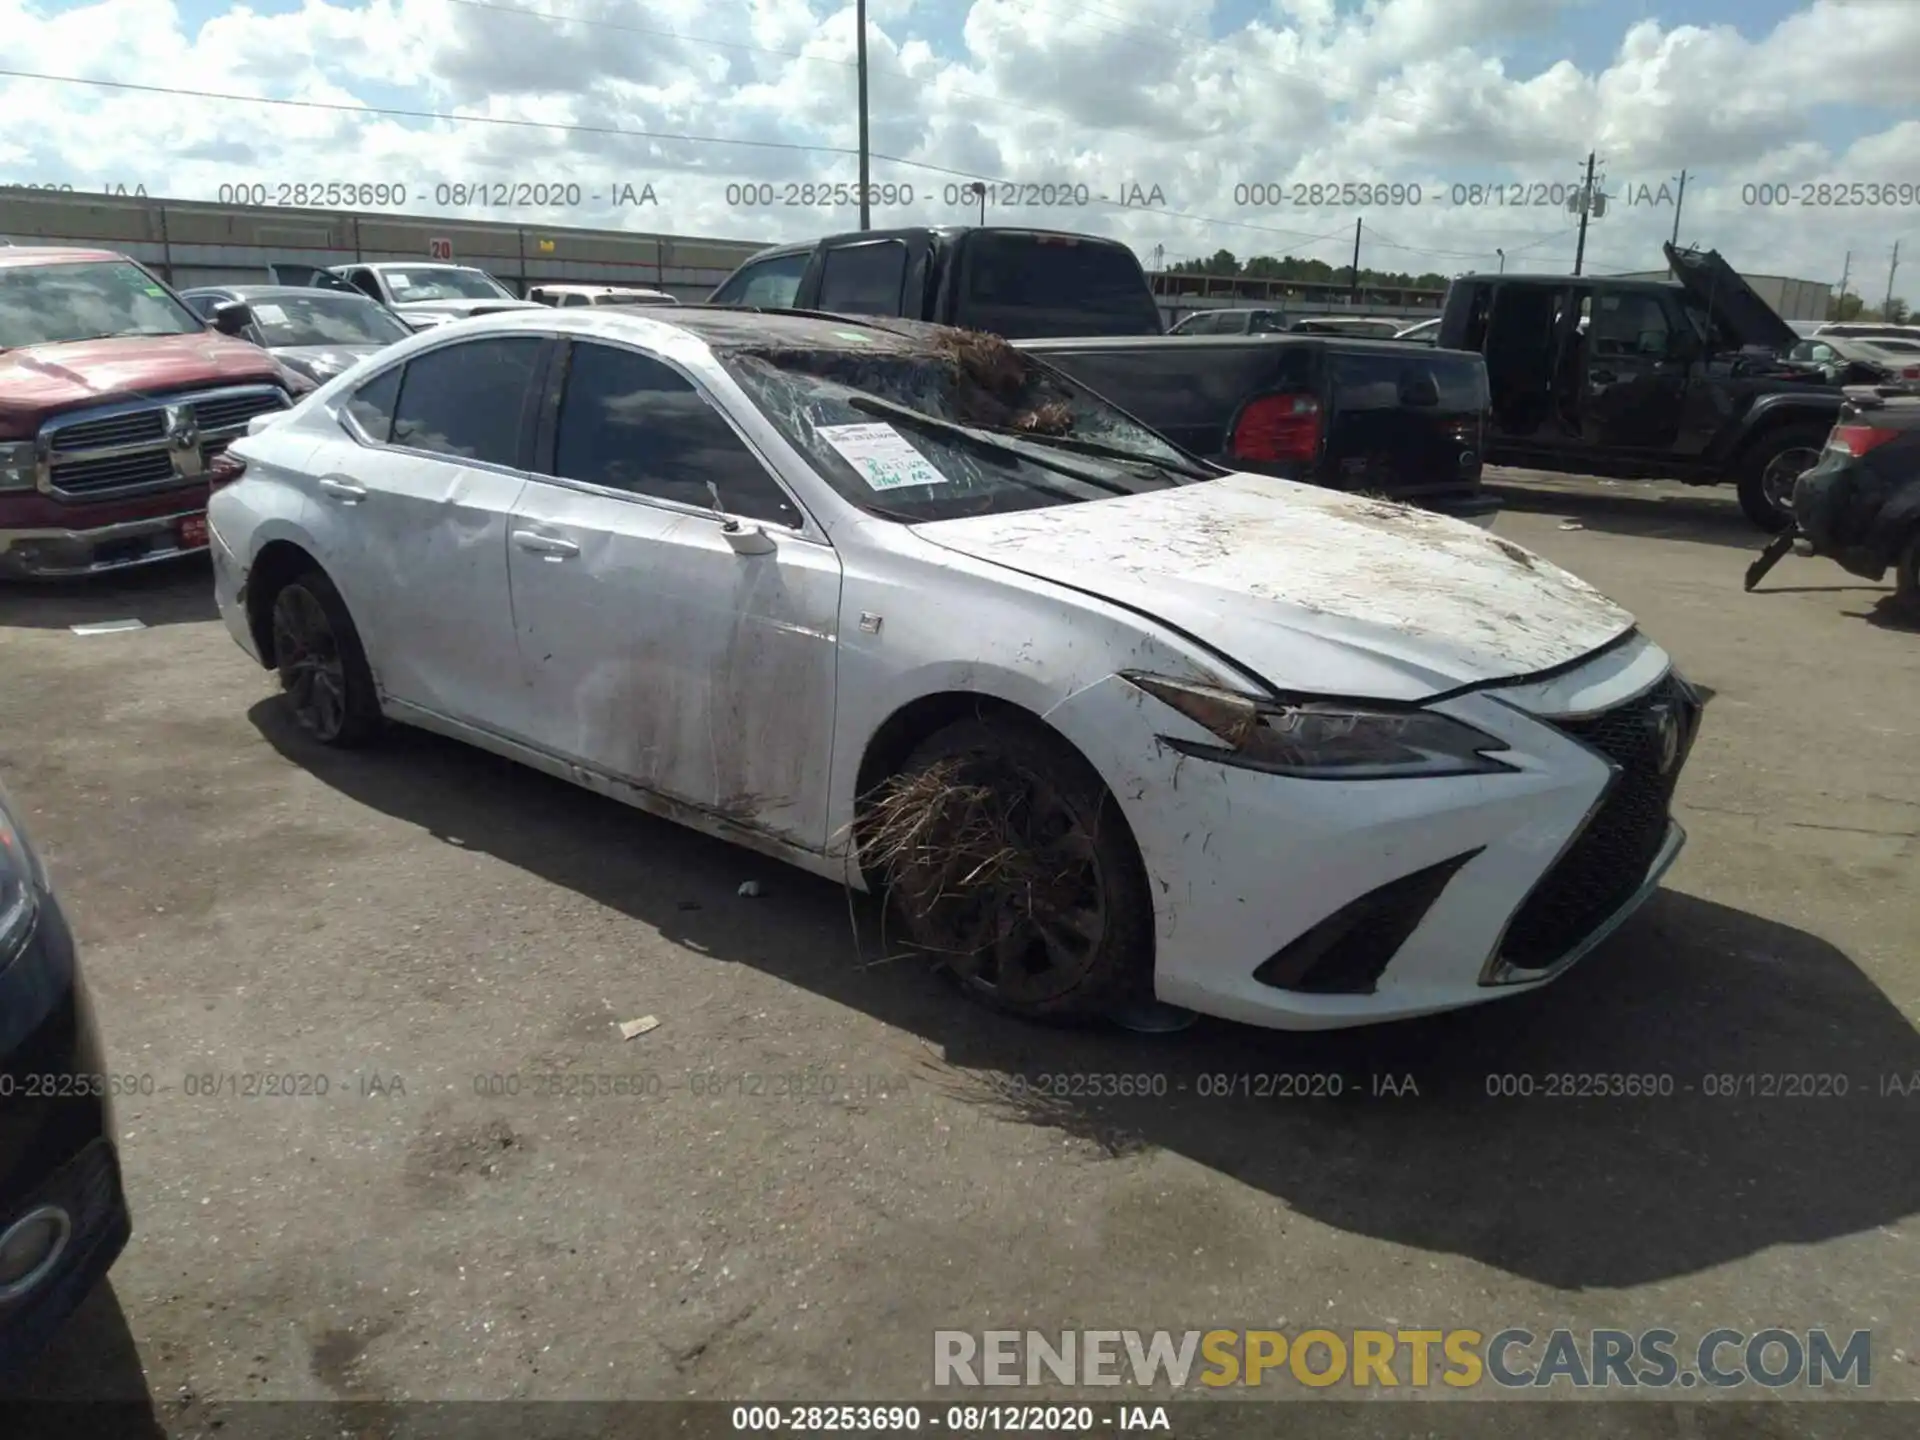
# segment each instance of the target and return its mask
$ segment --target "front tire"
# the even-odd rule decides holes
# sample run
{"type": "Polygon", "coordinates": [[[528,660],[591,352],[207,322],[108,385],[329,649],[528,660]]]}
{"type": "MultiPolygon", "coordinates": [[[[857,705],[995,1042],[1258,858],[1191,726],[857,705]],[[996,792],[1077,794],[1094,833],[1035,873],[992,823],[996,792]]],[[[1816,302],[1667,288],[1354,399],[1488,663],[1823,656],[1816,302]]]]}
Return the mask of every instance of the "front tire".
{"type": "Polygon", "coordinates": [[[1104,1017],[1126,1003],[1152,997],[1153,913],[1144,868],[1118,805],[1096,772],[1072,747],[1037,725],[1003,717],[960,720],[918,745],[897,774],[868,798],[860,829],[863,859],[884,885],[890,906],[915,944],[937,955],[970,994],[999,1009],[1031,1019],[1079,1021],[1104,1017]]]}
{"type": "Polygon", "coordinates": [[[301,729],[321,743],[338,749],[364,745],[380,731],[382,720],[376,689],[357,630],[335,586],[321,570],[311,569],[287,582],[275,595],[271,607],[273,657],[288,707],[301,729]]]}
{"type": "Polygon", "coordinates": [[[1765,434],[1742,455],[1738,480],[1738,498],[1744,514],[1766,533],[1779,533],[1793,524],[1792,503],[1793,486],[1800,474],[1818,463],[1829,429],[1812,425],[1787,425],[1765,434]]]}

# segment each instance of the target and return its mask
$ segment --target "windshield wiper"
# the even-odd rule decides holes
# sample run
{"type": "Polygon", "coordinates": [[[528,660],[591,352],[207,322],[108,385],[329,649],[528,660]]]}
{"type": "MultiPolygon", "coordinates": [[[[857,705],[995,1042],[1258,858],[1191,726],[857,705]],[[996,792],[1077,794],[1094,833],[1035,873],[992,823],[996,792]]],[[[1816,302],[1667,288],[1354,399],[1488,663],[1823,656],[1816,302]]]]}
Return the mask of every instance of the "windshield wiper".
{"type": "MultiPolygon", "coordinates": [[[[928,431],[957,439],[994,453],[1011,455],[1033,466],[1055,472],[1116,495],[1132,494],[1136,492],[1105,477],[1090,474],[1081,468],[1063,464],[1046,455],[1035,455],[994,437],[994,432],[985,432],[927,415],[908,407],[860,394],[848,396],[846,403],[852,408],[867,413],[887,416],[928,431]]],[[[1041,489],[1073,501],[1084,498],[1036,484],[1041,489]]]]}
{"type": "Polygon", "coordinates": [[[1141,453],[1072,436],[1033,433],[989,426],[991,433],[1013,436],[1034,444],[1051,446],[1074,452],[1186,475],[1199,479],[1216,479],[1214,472],[1202,469],[1181,459],[1171,460],[1156,459],[1141,453]]]}

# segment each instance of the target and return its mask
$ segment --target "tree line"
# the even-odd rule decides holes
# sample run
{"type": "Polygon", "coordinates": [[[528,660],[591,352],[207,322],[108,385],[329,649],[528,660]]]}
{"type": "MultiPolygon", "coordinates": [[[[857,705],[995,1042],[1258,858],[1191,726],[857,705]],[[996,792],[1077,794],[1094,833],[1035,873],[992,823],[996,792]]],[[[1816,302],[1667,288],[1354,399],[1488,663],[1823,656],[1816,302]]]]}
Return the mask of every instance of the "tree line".
{"type": "MultiPolygon", "coordinates": [[[[1322,260],[1289,256],[1252,256],[1243,261],[1223,248],[1210,257],[1175,262],[1168,269],[1168,273],[1329,284],[1349,284],[1352,278],[1351,266],[1333,266],[1322,260]]],[[[1358,282],[1364,287],[1445,290],[1448,277],[1432,272],[1419,275],[1375,270],[1362,266],[1358,282]]]]}

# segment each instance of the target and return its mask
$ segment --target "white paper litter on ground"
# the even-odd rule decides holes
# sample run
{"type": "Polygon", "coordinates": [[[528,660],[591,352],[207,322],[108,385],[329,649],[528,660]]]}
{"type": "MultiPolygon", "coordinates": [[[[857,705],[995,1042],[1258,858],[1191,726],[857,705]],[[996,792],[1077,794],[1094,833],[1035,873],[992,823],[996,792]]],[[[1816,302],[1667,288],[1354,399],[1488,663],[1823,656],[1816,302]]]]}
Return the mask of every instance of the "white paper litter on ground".
{"type": "Polygon", "coordinates": [[[883,491],[914,486],[943,485],[951,482],[890,424],[879,422],[818,427],[818,431],[862,476],[875,490],[883,491]]]}
{"type": "Polygon", "coordinates": [[[657,1017],[650,1015],[622,1022],[618,1026],[622,1040],[630,1040],[657,1028],[661,1023],[657,1017]]]}
{"type": "Polygon", "coordinates": [[[70,625],[71,632],[78,635],[94,635],[146,629],[144,622],[138,619],[123,619],[117,620],[70,625]]]}

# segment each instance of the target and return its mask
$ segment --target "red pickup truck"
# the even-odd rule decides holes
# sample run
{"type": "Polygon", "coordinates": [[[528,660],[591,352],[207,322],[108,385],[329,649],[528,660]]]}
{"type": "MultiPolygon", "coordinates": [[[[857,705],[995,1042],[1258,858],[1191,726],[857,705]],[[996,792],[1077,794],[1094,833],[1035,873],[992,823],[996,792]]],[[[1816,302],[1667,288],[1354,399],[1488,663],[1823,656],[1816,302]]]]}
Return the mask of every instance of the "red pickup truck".
{"type": "Polygon", "coordinates": [[[203,320],[153,275],[127,257],[106,250],[0,245],[0,578],[85,577],[205,550],[209,467],[258,415],[289,407],[298,388],[268,352],[235,336],[251,317],[242,303],[203,320]]]}

